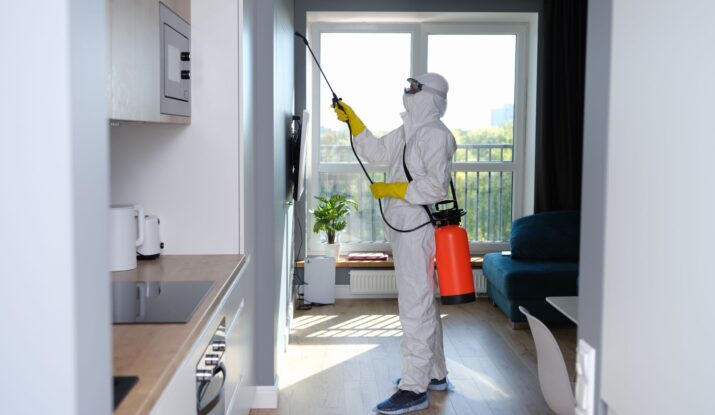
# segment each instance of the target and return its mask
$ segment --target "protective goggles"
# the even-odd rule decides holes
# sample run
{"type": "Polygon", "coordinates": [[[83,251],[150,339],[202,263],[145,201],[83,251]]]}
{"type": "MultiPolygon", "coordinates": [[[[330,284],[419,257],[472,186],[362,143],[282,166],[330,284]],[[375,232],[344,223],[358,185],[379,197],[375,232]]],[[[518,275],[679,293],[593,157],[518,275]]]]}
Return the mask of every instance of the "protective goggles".
{"type": "Polygon", "coordinates": [[[407,80],[409,83],[409,87],[404,88],[404,94],[415,94],[421,91],[428,92],[439,96],[446,99],[446,94],[443,92],[430,87],[421,83],[413,78],[408,78],[407,80]]]}

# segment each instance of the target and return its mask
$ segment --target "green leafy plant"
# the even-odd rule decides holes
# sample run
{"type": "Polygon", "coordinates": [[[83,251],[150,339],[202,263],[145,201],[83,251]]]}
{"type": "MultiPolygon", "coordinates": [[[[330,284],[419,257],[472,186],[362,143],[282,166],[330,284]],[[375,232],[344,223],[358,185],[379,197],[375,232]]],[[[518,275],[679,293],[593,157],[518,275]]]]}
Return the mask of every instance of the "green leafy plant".
{"type": "Polygon", "coordinates": [[[347,225],[346,217],[350,214],[351,209],[357,211],[358,203],[344,195],[338,194],[327,197],[314,196],[320,203],[316,209],[309,212],[314,215],[315,221],[313,230],[316,234],[325,230],[329,244],[334,244],[337,232],[342,231],[347,225]]]}

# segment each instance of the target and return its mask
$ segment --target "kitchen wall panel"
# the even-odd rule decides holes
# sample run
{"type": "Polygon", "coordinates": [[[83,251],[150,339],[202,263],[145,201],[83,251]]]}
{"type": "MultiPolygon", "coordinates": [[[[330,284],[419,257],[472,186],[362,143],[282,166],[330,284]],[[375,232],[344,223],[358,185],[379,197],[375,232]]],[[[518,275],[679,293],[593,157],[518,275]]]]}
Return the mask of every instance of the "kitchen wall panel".
{"type": "Polygon", "coordinates": [[[230,254],[239,252],[239,184],[238,69],[238,17],[235,3],[228,0],[194,2],[192,6],[192,79],[193,85],[192,124],[187,126],[127,123],[111,128],[111,203],[141,203],[148,214],[154,214],[160,217],[162,239],[165,243],[164,254],[230,254]]]}

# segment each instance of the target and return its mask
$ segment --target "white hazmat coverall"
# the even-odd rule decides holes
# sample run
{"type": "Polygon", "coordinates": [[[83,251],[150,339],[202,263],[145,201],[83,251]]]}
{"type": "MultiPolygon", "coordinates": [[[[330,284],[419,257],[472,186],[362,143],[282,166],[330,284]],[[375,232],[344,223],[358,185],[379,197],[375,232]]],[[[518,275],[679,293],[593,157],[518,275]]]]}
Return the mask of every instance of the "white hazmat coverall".
{"type": "MultiPolygon", "coordinates": [[[[378,140],[367,128],[353,139],[358,154],[370,163],[390,164],[387,182],[408,182],[403,166],[403,150],[406,144],[405,163],[413,179],[408,185],[404,200],[393,198],[382,198],[386,218],[393,227],[400,229],[411,229],[430,220],[422,205],[430,205],[445,199],[449,188],[452,158],[456,148],[455,138],[440,119],[445,113],[447,104],[446,99],[436,94],[424,90],[413,95],[405,94],[403,99],[406,112],[402,113],[403,125],[378,140]]],[[[401,233],[386,227],[386,231],[392,246],[398,292],[399,316],[403,331],[401,343],[402,362],[402,375],[399,388],[417,393],[425,392],[431,379],[444,379],[447,374],[443,345],[442,326],[434,294],[434,265],[435,249],[434,226],[428,225],[412,232],[401,233]]],[[[419,82],[446,94],[448,89],[447,81],[438,74],[428,73],[414,78],[419,82]]]]}

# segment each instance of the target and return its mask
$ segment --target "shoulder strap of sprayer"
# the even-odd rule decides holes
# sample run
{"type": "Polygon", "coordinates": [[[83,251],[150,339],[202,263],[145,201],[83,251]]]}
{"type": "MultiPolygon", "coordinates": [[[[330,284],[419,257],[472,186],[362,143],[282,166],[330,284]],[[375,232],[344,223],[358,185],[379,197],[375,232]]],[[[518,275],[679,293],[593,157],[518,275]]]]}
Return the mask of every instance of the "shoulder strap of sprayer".
{"type": "MultiPolygon", "coordinates": [[[[406,142],[403,148],[402,162],[403,168],[408,182],[414,181],[413,180],[405,161],[406,147],[406,142]]],[[[456,194],[452,179],[450,178],[450,187],[453,199],[451,202],[454,204],[454,208],[458,209],[456,194]]],[[[430,220],[434,225],[436,221],[432,214],[430,208],[426,205],[422,205],[427,213],[430,220]]],[[[438,205],[447,202],[451,201],[443,201],[437,203],[438,205]]]]}

